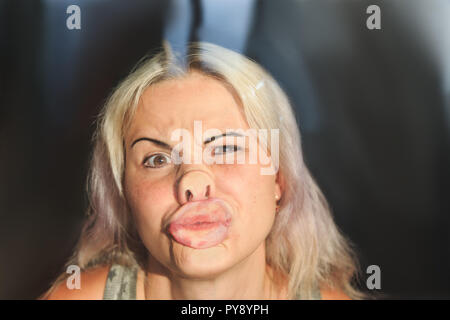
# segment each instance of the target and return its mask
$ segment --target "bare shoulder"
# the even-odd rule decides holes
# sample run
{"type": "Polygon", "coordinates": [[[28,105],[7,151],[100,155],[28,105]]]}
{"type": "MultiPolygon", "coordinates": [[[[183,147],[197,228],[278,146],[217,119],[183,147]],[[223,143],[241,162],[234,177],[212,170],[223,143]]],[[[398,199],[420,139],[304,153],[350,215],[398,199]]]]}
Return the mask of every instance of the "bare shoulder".
{"type": "Polygon", "coordinates": [[[44,296],[43,299],[50,300],[99,300],[103,299],[103,295],[104,289],[110,266],[101,266],[80,273],[80,289],[69,289],[66,284],[66,280],[60,283],[49,293],[44,296]]]}
{"type": "Polygon", "coordinates": [[[323,300],[352,300],[350,297],[341,290],[337,289],[322,289],[321,291],[321,295],[323,300]]]}

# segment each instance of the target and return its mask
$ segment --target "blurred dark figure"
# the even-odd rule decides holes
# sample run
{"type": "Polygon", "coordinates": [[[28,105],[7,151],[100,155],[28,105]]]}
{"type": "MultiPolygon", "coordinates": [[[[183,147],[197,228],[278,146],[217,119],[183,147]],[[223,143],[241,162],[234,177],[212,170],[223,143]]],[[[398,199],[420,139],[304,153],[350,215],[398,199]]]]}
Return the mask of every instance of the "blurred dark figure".
{"type": "Polygon", "coordinates": [[[55,278],[60,273],[78,238],[86,206],[85,183],[95,117],[110,91],[144,55],[162,44],[163,20],[167,5],[165,1],[22,1],[10,0],[1,3],[6,33],[1,41],[4,48],[2,63],[1,175],[2,179],[0,197],[1,213],[0,250],[0,299],[26,298],[33,299],[40,295],[55,278]],[[81,30],[69,30],[66,26],[66,7],[75,3],[81,7],[81,30]]]}
{"type": "Polygon", "coordinates": [[[367,266],[374,264],[381,267],[381,291],[388,298],[450,298],[450,235],[450,183],[450,114],[448,102],[450,98],[450,3],[444,0],[361,1],[239,0],[104,1],[84,0],[75,1],[57,0],[24,1],[4,0],[0,2],[0,55],[0,173],[2,182],[0,189],[0,299],[36,298],[61,271],[78,238],[86,204],[85,182],[95,116],[111,89],[125,76],[141,57],[160,46],[164,37],[178,50],[191,40],[210,41],[248,55],[266,67],[284,87],[296,109],[302,135],[306,161],[333,208],[337,223],[355,244],[361,259],[363,289],[365,284],[367,266]],[[81,30],[68,30],[66,8],[73,3],[81,7],[81,30]],[[381,7],[381,30],[368,30],[366,9],[371,3],[381,7]]]}
{"type": "Polygon", "coordinates": [[[303,138],[306,160],[334,210],[337,222],[357,245],[364,273],[368,265],[376,264],[381,268],[382,291],[388,294],[384,297],[417,298],[450,297],[450,196],[450,176],[449,109],[445,105],[445,93],[450,91],[442,85],[445,77],[449,80],[450,48],[450,3],[445,1],[340,1],[325,0],[317,1],[278,1],[258,0],[257,17],[248,45],[248,54],[267,67],[284,86],[296,107],[303,138]],[[376,3],[381,9],[381,30],[369,30],[366,26],[366,7],[376,3]]]}

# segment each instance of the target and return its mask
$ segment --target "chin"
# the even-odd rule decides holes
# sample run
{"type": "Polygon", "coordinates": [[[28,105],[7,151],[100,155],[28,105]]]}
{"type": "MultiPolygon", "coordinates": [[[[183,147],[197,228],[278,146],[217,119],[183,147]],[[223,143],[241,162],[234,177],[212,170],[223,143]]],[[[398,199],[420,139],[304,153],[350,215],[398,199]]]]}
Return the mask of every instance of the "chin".
{"type": "Polygon", "coordinates": [[[183,247],[178,251],[174,246],[174,258],[173,265],[179,275],[187,278],[202,279],[214,278],[227,270],[232,266],[231,258],[223,245],[219,245],[205,249],[196,249],[179,245],[183,247]]]}

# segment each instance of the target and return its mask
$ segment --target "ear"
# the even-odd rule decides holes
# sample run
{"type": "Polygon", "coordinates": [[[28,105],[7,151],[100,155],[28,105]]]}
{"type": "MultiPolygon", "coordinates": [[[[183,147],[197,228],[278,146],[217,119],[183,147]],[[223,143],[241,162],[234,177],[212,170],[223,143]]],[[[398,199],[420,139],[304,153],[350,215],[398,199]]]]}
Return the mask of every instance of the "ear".
{"type": "Polygon", "coordinates": [[[276,172],[275,189],[275,194],[277,198],[277,199],[281,199],[284,193],[285,187],[285,181],[284,176],[279,169],[277,173],[276,172]]]}

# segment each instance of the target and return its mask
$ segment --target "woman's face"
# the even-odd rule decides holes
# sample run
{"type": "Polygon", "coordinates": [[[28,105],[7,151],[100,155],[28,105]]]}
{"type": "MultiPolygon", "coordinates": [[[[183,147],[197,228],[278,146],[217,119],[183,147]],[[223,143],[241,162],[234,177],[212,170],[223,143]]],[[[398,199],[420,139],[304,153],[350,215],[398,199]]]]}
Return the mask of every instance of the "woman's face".
{"type": "MultiPolygon", "coordinates": [[[[206,163],[205,161],[175,164],[171,160],[171,149],[182,140],[171,140],[172,134],[176,129],[185,129],[191,138],[193,151],[195,146],[215,157],[222,157],[226,154],[249,153],[248,139],[243,143],[237,139],[231,143],[224,137],[217,137],[214,141],[204,144],[204,137],[198,138],[198,122],[194,137],[194,121],[201,121],[201,134],[210,129],[217,129],[222,133],[231,130],[241,129],[246,131],[249,127],[242,114],[241,108],[231,92],[219,81],[195,72],[181,79],[163,81],[148,88],[142,96],[130,127],[125,136],[126,159],[124,183],[126,198],[134,216],[141,239],[151,255],[172,272],[182,276],[199,278],[217,275],[231,268],[250,256],[264,244],[273,224],[276,210],[276,198],[281,196],[277,175],[262,175],[260,169],[268,166],[258,163],[250,163],[247,156],[245,162],[206,163]],[[200,209],[210,217],[219,216],[223,219],[228,215],[228,226],[210,230],[178,230],[169,226],[184,208],[192,207],[195,202],[206,205],[200,209]],[[214,200],[226,205],[216,206],[214,200]]],[[[194,206],[187,214],[194,218],[201,207],[194,206]]],[[[206,138],[213,135],[205,134],[206,138]]]]}

